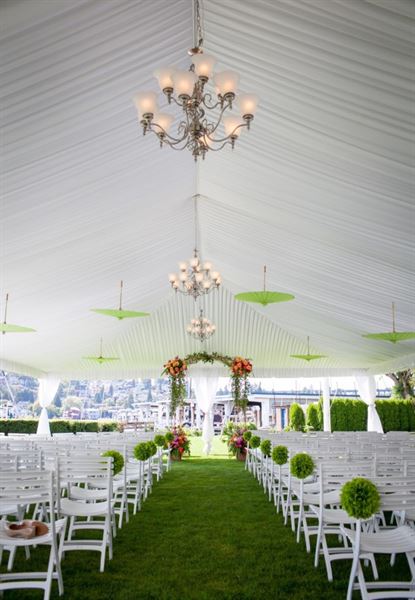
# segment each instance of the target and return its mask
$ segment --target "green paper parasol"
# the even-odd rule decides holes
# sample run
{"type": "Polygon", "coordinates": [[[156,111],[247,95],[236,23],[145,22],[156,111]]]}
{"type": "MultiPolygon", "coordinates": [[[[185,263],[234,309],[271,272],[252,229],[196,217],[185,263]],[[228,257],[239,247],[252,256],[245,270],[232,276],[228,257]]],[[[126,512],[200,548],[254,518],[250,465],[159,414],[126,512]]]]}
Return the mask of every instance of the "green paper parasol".
{"type": "Polygon", "coordinates": [[[123,310],[122,307],[123,280],[120,283],[120,300],[118,309],[89,309],[92,311],[104,315],[114,317],[120,320],[127,318],[131,318],[144,317],[149,316],[150,313],[127,310],[123,310]]]}
{"type": "Polygon", "coordinates": [[[101,337],[100,344],[100,352],[99,356],[86,356],[82,357],[83,359],[92,361],[97,362],[100,364],[106,362],[116,361],[121,360],[117,357],[107,357],[103,356],[103,352],[102,347],[103,343],[101,337]]]}
{"type": "Polygon", "coordinates": [[[7,323],[7,311],[8,305],[9,295],[7,292],[6,296],[5,305],[4,319],[3,323],[0,323],[0,330],[3,335],[7,333],[16,333],[33,332],[37,331],[35,329],[28,327],[12,324],[7,323]]]}
{"type": "Polygon", "coordinates": [[[259,291],[245,292],[235,295],[235,299],[242,301],[256,303],[266,306],[269,304],[274,303],[289,301],[294,299],[294,295],[286,293],[276,292],[266,290],[266,266],[264,266],[264,287],[263,291],[259,291]]]}
{"type": "Polygon", "coordinates": [[[415,338],[415,332],[397,332],[395,328],[395,304],[396,303],[392,302],[392,331],[390,332],[376,333],[362,334],[362,338],[363,337],[370,339],[389,341],[389,342],[394,343],[401,341],[415,338]]]}
{"type": "Polygon", "coordinates": [[[324,355],[310,354],[309,340],[309,336],[307,336],[307,354],[302,354],[290,355],[290,357],[298,359],[306,360],[308,362],[314,360],[327,357],[324,355]]]}

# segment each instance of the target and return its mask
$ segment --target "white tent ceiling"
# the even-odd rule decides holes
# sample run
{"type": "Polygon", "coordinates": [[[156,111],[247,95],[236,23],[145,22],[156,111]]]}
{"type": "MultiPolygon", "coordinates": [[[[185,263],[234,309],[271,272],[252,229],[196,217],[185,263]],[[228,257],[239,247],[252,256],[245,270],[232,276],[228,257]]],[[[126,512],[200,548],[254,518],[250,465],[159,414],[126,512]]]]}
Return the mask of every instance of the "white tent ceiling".
{"type": "Polygon", "coordinates": [[[1,297],[10,292],[9,322],[35,327],[37,333],[0,336],[0,367],[36,375],[49,372],[69,377],[123,377],[159,374],[166,359],[200,348],[183,330],[196,311],[192,299],[173,296],[166,277],[180,261],[189,257],[193,247],[192,194],[199,193],[201,251],[223,275],[223,289],[204,298],[207,315],[218,324],[218,333],[206,346],[209,350],[252,357],[257,376],[331,375],[350,374],[362,369],[377,373],[415,365],[415,343],[408,341],[396,345],[361,338],[363,332],[387,331],[391,328],[390,303],[396,301],[399,330],[414,330],[414,83],[414,2],[404,0],[204,0],[205,49],[220,59],[219,68],[233,68],[241,74],[241,90],[258,92],[262,102],[250,133],[243,132],[235,150],[226,149],[195,165],[189,153],[160,150],[155,138],[141,136],[131,98],[137,90],[158,89],[152,73],[159,65],[172,64],[188,68],[187,48],[192,44],[192,6],[190,0],[3,0],[1,8],[3,28],[1,41],[3,188],[1,211],[1,297]],[[235,292],[260,288],[262,264],[268,264],[270,289],[293,293],[296,301],[264,308],[241,304],[232,299],[235,292]],[[125,280],[125,308],[151,311],[151,318],[120,322],[89,312],[90,307],[116,307],[119,279],[125,280]],[[80,357],[96,353],[102,335],[106,354],[116,354],[122,359],[110,367],[93,365],[80,357]],[[304,365],[288,356],[305,350],[306,335],[310,336],[312,349],[329,357],[304,365]]]}

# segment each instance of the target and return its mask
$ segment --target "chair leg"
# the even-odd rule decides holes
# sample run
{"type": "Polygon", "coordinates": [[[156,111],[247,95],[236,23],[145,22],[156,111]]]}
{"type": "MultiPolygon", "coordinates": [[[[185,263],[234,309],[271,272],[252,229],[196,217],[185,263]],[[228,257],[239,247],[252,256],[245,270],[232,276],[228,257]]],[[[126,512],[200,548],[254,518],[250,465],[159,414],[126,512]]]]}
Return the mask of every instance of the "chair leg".
{"type": "Polygon", "coordinates": [[[331,561],[328,547],[324,532],[322,534],[321,541],[326,568],[328,581],[332,582],[333,580],[333,574],[331,565],[331,561]]]}

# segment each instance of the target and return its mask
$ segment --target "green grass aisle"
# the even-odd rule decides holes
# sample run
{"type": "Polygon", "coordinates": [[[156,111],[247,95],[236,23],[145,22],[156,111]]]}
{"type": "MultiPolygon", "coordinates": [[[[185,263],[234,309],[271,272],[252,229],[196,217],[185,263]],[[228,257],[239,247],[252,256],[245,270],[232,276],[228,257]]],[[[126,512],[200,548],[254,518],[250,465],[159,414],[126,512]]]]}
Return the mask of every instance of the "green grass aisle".
{"type": "MultiPolygon", "coordinates": [[[[337,600],[344,599],[350,563],[341,562],[334,566],[336,578],[333,584],[328,583],[323,565],[314,570],[312,555],[307,554],[303,543],[297,546],[291,529],[283,526],[282,521],[256,481],[244,469],[244,464],[233,460],[193,459],[174,464],[172,469],[156,487],[140,513],[118,532],[114,549],[114,559],[108,563],[104,574],[98,572],[98,554],[83,552],[68,553],[62,564],[65,588],[64,600],[86,599],[91,600],[337,600]]],[[[6,593],[6,598],[17,600],[41,598],[40,592],[20,592],[6,593]]],[[[56,583],[52,598],[58,598],[56,583]]]]}

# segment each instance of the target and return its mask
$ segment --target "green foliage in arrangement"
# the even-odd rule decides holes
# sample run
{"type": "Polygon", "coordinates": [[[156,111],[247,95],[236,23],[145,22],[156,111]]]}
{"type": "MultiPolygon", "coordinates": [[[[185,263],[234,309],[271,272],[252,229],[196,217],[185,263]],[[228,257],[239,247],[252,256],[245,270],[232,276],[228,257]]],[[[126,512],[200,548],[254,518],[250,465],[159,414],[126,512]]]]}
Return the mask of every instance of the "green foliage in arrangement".
{"type": "Polygon", "coordinates": [[[395,400],[377,400],[375,404],[385,433],[389,431],[415,431],[415,404],[413,400],[393,399],[395,400]]]}
{"type": "Polygon", "coordinates": [[[306,425],[309,430],[318,431],[322,430],[322,423],[320,419],[318,404],[316,403],[312,403],[307,406],[306,413],[306,425]]]}
{"type": "Polygon", "coordinates": [[[342,507],[349,515],[357,519],[367,519],[380,510],[380,495],[375,485],[369,480],[362,478],[356,478],[343,485],[340,498],[342,507]]]}
{"type": "Polygon", "coordinates": [[[244,432],[243,437],[246,442],[249,442],[251,440],[252,436],[252,431],[249,430],[244,432]]]}
{"type": "Polygon", "coordinates": [[[112,457],[113,459],[113,474],[116,475],[121,472],[124,466],[124,458],[120,452],[113,450],[109,450],[102,453],[103,458],[104,457],[112,457]]]}
{"type": "Polygon", "coordinates": [[[266,457],[270,457],[271,455],[271,451],[272,447],[271,445],[271,441],[266,439],[261,442],[260,447],[262,454],[266,457]]]}
{"type": "Polygon", "coordinates": [[[146,441],[148,452],[148,458],[155,455],[157,452],[157,446],[154,441],[148,441],[147,443],[146,441]]]}
{"type": "Polygon", "coordinates": [[[259,447],[261,443],[261,438],[258,436],[252,436],[249,442],[251,448],[255,448],[254,449],[259,447]]]}
{"type": "Polygon", "coordinates": [[[147,442],[139,442],[134,448],[134,456],[137,460],[142,461],[146,461],[150,457],[147,442]]]}
{"type": "MultiPolygon", "coordinates": [[[[49,422],[52,435],[56,433],[98,432],[103,431],[119,431],[121,427],[119,423],[114,421],[99,422],[97,421],[77,420],[51,419],[49,422]]],[[[38,424],[38,419],[0,419],[0,433],[7,435],[10,433],[20,433],[31,434],[36,433],[38,424]]]]}
{"type": "Polygon", "coordinates": [[[283,465],[287,463],[288,459],[288,451],[287,447],[282,445],[277,445],[279,446],[274,447],[272,451],[272,458],[275,463],[279,465],[283,465]]]}
{"type": "Polygon", "coordinates": [[[295,477],[299,479],[304,479],[308,477],[313,473],[314,469],[314,462],[310,455],[306,453],[297,453],[290,461],[290,468],[291,474],[295,477]]]}
{"type": "Polygon", "coordinates": [[[331,425],[332,431],[363,431],[367,430],[367,404],[361,400],[341,399],[333,399],[331,402],[331,425]]]}
{"type": "Polygon", "coordinates": [[[305,418],[304,411],[298,403],[294,403],[290,406],[289,417],[289,425],[291,430],[298,431],[304,431],[305,425],[305,418]]]}
{"type": "Polygon", "coordinates": [[[157,446],[162,448],[167,446],[165,436],[160,434],[157,434],[154,438],[154,442],[156,445],[157,446]]]}

